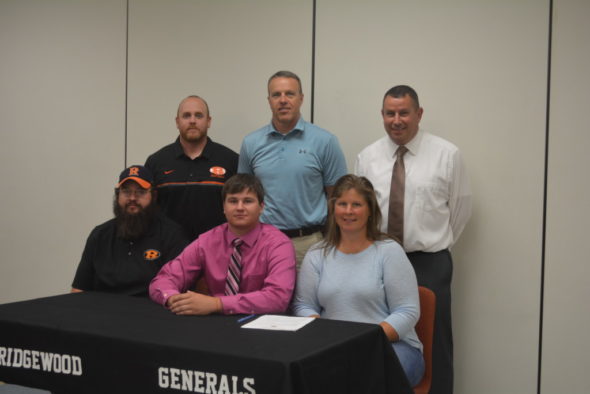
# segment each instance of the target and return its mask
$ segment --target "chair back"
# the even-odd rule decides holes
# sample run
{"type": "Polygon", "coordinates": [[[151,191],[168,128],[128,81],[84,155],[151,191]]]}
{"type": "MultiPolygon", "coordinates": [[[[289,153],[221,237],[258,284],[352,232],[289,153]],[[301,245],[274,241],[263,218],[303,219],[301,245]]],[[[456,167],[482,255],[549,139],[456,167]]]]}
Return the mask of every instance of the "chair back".
{"type": "Polygon", "coordinates": [[[432,350],[434,326],[435,315],[436,297],[434,293],[429,289],[419,285],[419,293],[421,314],[415,328],[417,335],[422,343],[423,345],[423,354],[425,362],[425,372],[423,377],[419,384],[414,387],[414,394],[427,394],[430,390],[432,379],[432,350]]]}

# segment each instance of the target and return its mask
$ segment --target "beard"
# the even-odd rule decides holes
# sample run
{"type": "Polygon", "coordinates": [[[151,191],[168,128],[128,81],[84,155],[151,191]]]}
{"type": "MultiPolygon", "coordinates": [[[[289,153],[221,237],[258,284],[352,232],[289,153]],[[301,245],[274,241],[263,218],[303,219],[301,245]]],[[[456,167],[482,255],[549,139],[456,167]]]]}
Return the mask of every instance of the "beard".
{"type": "Polygon", "coordinates": [[[180,133],[183,140],[187,142],[195,144],[196,143],[200,143],[207,140],[207,129],[203,130],[198,128],[196,132],[194,128],[190,128],[192,129],[181,131],[180,133]]]}
{"type": "Polygon", "coordinates": [[[139,211],[136,213],[129,213],[126,211],[126,207],[121,207],[115,198],[113,209],[115,217],[116,231],[117,237],[127,240],[136,240],[144,236],[149,230],[155,218],[157,211],[157,205],[154,198],[146,208],[139,206],[139,211]]]}

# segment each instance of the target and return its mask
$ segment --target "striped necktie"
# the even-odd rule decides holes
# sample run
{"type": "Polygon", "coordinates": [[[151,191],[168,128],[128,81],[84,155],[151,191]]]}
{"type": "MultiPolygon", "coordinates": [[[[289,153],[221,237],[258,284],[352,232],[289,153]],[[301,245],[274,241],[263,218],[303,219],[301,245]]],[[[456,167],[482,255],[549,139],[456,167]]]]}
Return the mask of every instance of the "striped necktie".
{"type": "Polygon", "coordinates": [[[238,294],[239,290],[240,281],[242,265],[242,256],[240,252],[240,247],[243,242],[241,239],[237,238],[232,241],[233,249],[230,260],[228,270],[227,279],[226,277],[225,295],[233,295],[238,294]]]}

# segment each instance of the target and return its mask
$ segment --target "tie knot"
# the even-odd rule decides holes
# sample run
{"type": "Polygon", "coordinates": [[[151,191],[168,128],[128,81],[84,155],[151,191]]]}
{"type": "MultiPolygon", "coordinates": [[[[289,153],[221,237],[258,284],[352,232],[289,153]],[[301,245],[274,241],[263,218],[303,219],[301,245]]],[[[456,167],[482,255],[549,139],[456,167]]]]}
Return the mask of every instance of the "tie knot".
{"type": "Polygon", "coordinates": [[[233,246],[237,248],[238,247],[240,247],[243,242],[241,239],[237,238],[232,241],[233,246]]]}
{"type": "Polygon", "coordinates": [[[404,145],[400,145],[402,146],[399,146],[396,152],[397,157],[403,157],[404,155],[408,150],[404,145]]]}

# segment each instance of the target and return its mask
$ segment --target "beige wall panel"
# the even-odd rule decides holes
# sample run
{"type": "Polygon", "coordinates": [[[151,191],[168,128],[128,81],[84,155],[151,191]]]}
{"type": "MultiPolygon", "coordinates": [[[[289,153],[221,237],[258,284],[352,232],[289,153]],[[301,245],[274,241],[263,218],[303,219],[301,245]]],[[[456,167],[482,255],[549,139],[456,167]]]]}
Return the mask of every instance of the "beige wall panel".
{"type": "MultiPolygon", "coordinates": [[[[281,69],[293,70],[302,78],[304,93],[309,93],[311,81],[311,63],[312,1],[266,0],[249,1],[233,0],[219,2],[213,1],[130,1],[128,149],[128,163],[144,163],[147,156],[175,139],[178,134],[174,120],[180,99],[192,94],[200,95],[208,101],[213,119],[209,137],[239,152],[242,139],[248,133],[269,122],[271,116],[267,101],[266,83],[271,74],[281,69]]],[[[309,114],[309,100],[303,107],[304,116],[309,114]]]]}
{"type": "Polygon", "coordinates": [[[554,4],[554,13],[550,115],[546,256],[543,332],[543,356],[541,393],[590,393],[590,376],[587,369],[590,364],[590,346],[587,338],[590,327],[590,317],[588,304],[590,297],[588,252],[587,248],[590,218],[590,177],[588,173],[590,166],[590,121],[587,113],[590,102],[590,27],[587,20],[590,15],[590,2],[583,0],[556,0],[554,4]]]}
{"type": "MultiPolygon", "coordinates": [[[[125,160],[125,109],[127,104],[127,164],[144,163],[146,156],[177,137],[174,118],[179,99],[196,92],[208,100],[213,114],[212,138],[238,151],[243,136],[271,119],[266,99],[266,79],[277,69],[289,69],[301,75],[306,101],[302,113],[310,119],[312,19],[312,1],[180,1],[130,0],[128,99],[126,104],[126,2],[121,0],[81,1],[4,0],[0,2],[0,175],[4,180],[0,210],[2,263],[0,267],[0,303],[67,292],[87,237],[93,227],[111,217],[112,188],[125,160]]],[[[318,0],[315,123],[338,134],[351,169],[357,151],[384,134],[379,113],[383,93],[394,84],[407,83],[418,89],[425,112],[421,126],[456,143],[464,152],[475,196],[474,215],[453,253],[455,258],[454,297],[454,323],[456,347],[456,393],[536,393],[541,248],[547,47],[549,2],[533,1],[352,1],[318,0]]],[[[585,302],[589,297],[586,257],[581,249],[590,215],[587,205],[590,134],[584,110],[589,102],[590,32],[584,17],[590,14],[589,3],[582,0],[555,0],[548,195],[542,393],[589,392],[590,380],[585,372],[590,349],[583,337],[590,325],[585,302]]]]}
{"type": "Polygon", "coordinates": [[[363,2],[319,0],[318,4],[317,27],[316,123],[339,135],[351,170],[357,152],[384,134],[380,113],[382,97],[387,89],[397,84],[409,84],[417,90],[424,108],[422,127],[455,143],[464,153],[474,193],[474,214],[453,253],[455,262],[453,297],[456,394],[536,393],[539,310],[546,86],[548,3],[535,1],[367,1],[363,2]]]}
{"type": "Polygon", "coordinates": [[[0,47],[2,51],[0,82],[0,176],[3,180],[0,214],[1,227],[0,248],[3,257],[0,266],[0,303],[56,294],[68,291],[87,236],[92,228],[110,216],[113,186],[124,159],[124,133],[125,1],[81,1],[5,0],[0,3],[0,47]]]}

